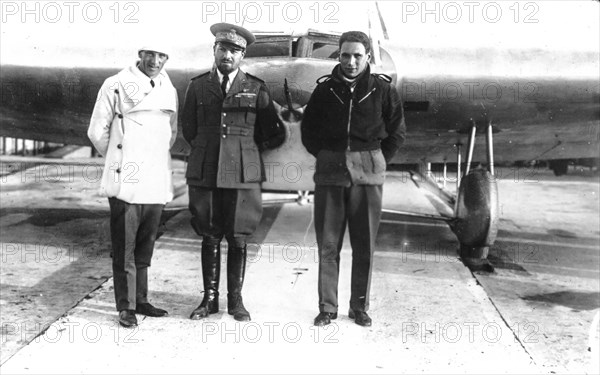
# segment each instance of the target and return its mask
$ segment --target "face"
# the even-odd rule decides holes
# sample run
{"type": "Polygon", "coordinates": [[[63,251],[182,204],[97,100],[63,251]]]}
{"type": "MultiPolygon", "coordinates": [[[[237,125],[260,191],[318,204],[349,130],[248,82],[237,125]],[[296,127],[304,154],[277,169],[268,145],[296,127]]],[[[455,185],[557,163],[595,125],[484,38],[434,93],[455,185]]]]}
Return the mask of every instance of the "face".
{"type": "Polygon", "coordinates": [[[365,69],[370,58],[370,53],[366,53],[365,46],[359,42],[344,42],[341,47],[340,52],[340,56],[339,58],[342,71],[345,76],[349,78],[355,78],[365,69]]]}
{"type": "Polygon", "coordinates": [[[214,53],[215,63],[220,72],[224,74],[228,74],[232,72],[238,68],[241,61],[245,55],[245,51],[238,49],[232,47],[225,44],[217,43],[214,48],[214,53]]]}
{"type": "Polygon", "coordinates": [[[160,72],[168,59],[168,55],[154,51],[140,51],[139,55],[140,59],[139,69],[150,78],[155,78],[160,72]]]}

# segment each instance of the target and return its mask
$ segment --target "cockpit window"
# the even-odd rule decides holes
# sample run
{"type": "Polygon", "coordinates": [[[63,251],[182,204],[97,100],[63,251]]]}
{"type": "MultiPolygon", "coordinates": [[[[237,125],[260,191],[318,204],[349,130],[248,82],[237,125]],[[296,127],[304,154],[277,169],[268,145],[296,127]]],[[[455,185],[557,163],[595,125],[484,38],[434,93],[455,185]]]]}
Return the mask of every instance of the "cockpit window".
{"type": "Polygon", "coordinates": [[[310,31],[308,36],[303,36],[296,38],[290,35],[259,35],[253,44],[247,47],[245,57],[310,57],[320,59],[331,59],[336,60],[339,58],[338,37],[324,34],[313,35],[310,31]]]}
{"type": "Polygon", "coordinates": [[[289,38],[284,40],[266,40],[264,41],[258,40],[247,48],[245,57],[261,57],[284,56],[291,56],[291,44],[289,38]]]}
{"type": "Polygon", "coordinates": [[[313,42],[312,56],[313,58],[326,59],[333,59],[337,60],[339,56],[339,52],[338,45],[331,44],[319,42],[313,42]]]}

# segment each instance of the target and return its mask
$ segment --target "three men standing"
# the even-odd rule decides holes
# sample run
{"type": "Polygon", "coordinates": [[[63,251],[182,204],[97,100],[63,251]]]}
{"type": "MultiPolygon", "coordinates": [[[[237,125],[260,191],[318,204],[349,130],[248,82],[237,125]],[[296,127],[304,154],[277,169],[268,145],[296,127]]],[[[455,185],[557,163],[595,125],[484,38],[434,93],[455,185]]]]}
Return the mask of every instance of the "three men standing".
{"type": "Polygon", "coordinates": [[[107,79],[100,88],[88,130],[88,136],[98,152],[106,157],[101,184],[101,194],[108,197],[110,208],[110,227],[113,255],[112,262],[116,307],[119,312],[119,323],[125,327],[132,327],[138,324],[135,313],[157,317],[167,315],[167,311],[156,308],[148,302],[148,273],[163,206],[173,198],[173,193],[170,148],[176,139],[178,102],[176,90],[163,68],[169,57],[164,46],[149,45],[141,48],[138,52],[139,61],[134,65],[107,79]]]}
{"type": "Polygon", "coordinates": [[[342,34],[339,41],[340,51],[340,63],[335,67],[330,75],[321,77],[307,105],[302,123],[302,141],[307,150],[316,157],[314,218],[319,256],[319,275],[318,279],[319,313],[313,323],[318,326],[326,325],[337,318],[338,304],[338,284],[340,255],[345,229],[348,224],[352,251],[351,293],[349,317],[362,326],[371,326],[371,319],[368,315],[373,250],[380,220],[382,204],[382,188],[386,167],[405,139],[405,126],[401,101],[388,76],[371,74],[369,63],[371,48],[369,37],[362,32],[351,31],[342,34]]]}
{"type": "Polygon", "coordinates": [[[239,69],[239,65],[245,54],[246,47],[255,41],[254,35],[242,27],[225,23],[212,25],[210,29],[215,36],[213,69],[192,79],[187,90],[182,115],[182,129],[184,138],[191,146],[186,178],[189,189],[189,207],[192,214],[191,224],[196,233],[203,238],[201,256],[204,290],[202,303],[192,312],[190,318],[196,320],[218,312],[221,240],[224,236],[228,242],[227,269],[228,311],[237,321],[248,321],[252,318],[243,303],[241,293],[244,280],[247,254],[246,239],[255,231],[262,214],[261,182],[265,180],[265,172],[260,154],[262,150],[279,146],[285,138],[285,130],[276,113],[268,90],[263,81],[239,69]]]}
{"type": "MultiPolygon", "coordinates": [[[[369,38],[363,32],[350,31],[340,37],[340,62],[329,75],[321,78],[308,103],[302,124],[302,141],[307,150],[317,158],[315,176],[315,225],[319,255],[319,313],[313,323],[318,326],[325,325],[337,318],[339,263],[345,228],[349,227],[352,250],[352,278],[349,316],[359,325],[371,326],[371,319],[368,314],[372,259],[381,212],[382,188],[386,166],[404,141],[405,127],[401,101],[388,76],[371,74],[369,63],[371,47],[369,38]]],[[[238,322],[252,319],[244,306],[241,293],[244,281],[247,252],[246,240],[255,231],[262,214],[261,183],[266,179],[260,152],[280,145],[285,140],[285,129],[278,118],[268,90],[263,81],[238,69],[247,48],[256,39],[247,29],[222,22],[212,26],[211,31],[215,36],[213,69],[192,79],[187,89],[182,116],[183,136],[191,146],[186,178],[189,189],[189,204],[192,228],[202,239],[201,257],[204,289],[203,301],[191,314],[190,319],[201,319],[219,311],[220,252],[223,236],[228,242],[227,271],[228,311],[238,322]]],[[[151,316],[163,316],[168,313],[151,305],[147,299],[147,275],[162,208],[173,197],[169,150],[175,139],[177,128],[177,94],[167,75],[161,70],[168,58],[163,48],[145,47],[138,51],[141,61],[106,80],[99,93],[87,134],[97,150],[107,158],[101,188],[110,201],[115,295],[121,326],[137,325],[135,312],[151,316]],[[137,90],[127,90],[132,83],[137,90]]]]}

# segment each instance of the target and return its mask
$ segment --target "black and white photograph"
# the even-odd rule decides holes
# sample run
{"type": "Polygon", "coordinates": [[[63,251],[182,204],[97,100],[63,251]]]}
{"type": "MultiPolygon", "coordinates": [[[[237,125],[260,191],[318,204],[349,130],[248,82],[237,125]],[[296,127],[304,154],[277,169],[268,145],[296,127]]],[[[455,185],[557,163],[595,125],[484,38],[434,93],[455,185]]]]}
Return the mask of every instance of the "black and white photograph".
{"type": "Polygon", "coordinates": [[[600,368],[600,4],[598,0],[396,1],[169,1],[163,0],[1,1],[0,11],[0,373],[15,374],[599,374],[600,368]]]}

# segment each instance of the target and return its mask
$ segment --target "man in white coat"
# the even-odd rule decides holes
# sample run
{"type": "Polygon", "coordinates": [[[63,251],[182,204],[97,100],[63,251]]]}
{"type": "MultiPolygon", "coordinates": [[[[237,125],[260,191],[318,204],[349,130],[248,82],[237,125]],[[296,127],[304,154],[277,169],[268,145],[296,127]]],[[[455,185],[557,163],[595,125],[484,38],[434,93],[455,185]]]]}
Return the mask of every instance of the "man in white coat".
{"type": "Polygon", "coordinates": [[[156,317],[167,315],[167,311],[152,306],[148,301],[148,273],[163,206],[173,198],[173,194],[170,149],[175,140],[177,131],[177,112],[178,104],[177,93],[163,67],[168,59],[166,49],[161,46],[148,45],[138,50],[139,62],[106,79],[99,92],[88,130],[88,136],[96,149],[106,158],[100,189],[101,194],[108,197],[111,212],[110,223],[113,258],[113,273],[116,307],[119,312],[119,323],[126,328],[138,325],[135,313],[156,317]]]}

